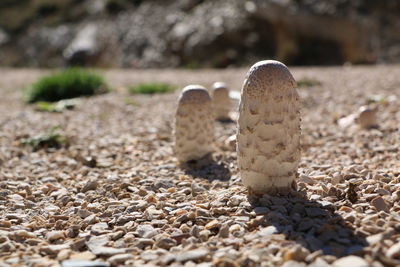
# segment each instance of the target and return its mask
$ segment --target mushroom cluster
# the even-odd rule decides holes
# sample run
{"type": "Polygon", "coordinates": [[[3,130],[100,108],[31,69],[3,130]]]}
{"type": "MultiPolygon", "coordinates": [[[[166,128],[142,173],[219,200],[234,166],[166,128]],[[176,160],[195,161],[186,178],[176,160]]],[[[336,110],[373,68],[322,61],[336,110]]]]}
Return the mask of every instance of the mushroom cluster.
{"type": "MultiPolygon", "coordinates": [[[[287,67],[278,61],[269,60],[259,62],[252,66],[245,80],[241,93],[236,140],[231,140],[230,144],[237,140],[238,165],[243,184],[248,188],[250,194],[271,194],[290,191],[293,186],[297,173],[300,156],[300,123],[299,98],[296,88],[296,82],[287,67]]],[[[199,159],[211,154],[214,150],[214,120],[228,120],[232,102],[229,91],[225,83],[218,82],[213,85],[212,98],[204,87],[197,85],[191,85],[184,88],[180,96],[176,113],[175,132],[175,153],[180,164],[199,159]]]]}

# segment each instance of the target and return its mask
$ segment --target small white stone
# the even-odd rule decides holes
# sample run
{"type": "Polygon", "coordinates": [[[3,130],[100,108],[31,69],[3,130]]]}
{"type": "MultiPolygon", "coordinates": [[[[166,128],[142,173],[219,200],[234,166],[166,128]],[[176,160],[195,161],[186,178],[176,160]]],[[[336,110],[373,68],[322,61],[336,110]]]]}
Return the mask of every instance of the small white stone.
{"type": "Polygon", "coordinates": [[[356,256],[347,256],[337,260],[333,263],[333,267],[368,267],[370,266],[369,263],[360,257],[356,256]]]}

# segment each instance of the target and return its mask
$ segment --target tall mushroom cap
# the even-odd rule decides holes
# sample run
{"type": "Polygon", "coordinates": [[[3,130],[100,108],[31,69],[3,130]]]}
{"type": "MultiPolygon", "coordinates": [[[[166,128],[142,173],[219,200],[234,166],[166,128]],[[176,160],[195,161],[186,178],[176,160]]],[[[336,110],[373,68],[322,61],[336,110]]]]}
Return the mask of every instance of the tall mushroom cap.
{"type": "Polygon", "coordinates": [[[231,101],[229,93],[229,90],[224,82],[215,82],[212,87],[213,89],[212,94],[213,92],[212,100],[213,98],[213,106],[215,119],[220,120],[230,120],[229,113],[231,109],[231,101]]]}
{"type": "Polygon", "coordinates": [[[286,66],[278,61],[266,60],[257,63],[250,68],[242,88],[239,112],[237,140],[238,164],[243,184],[253,193],[259,194],[289,191],[295,179],[300,156],[300,119],[298,94],[295,88],[296,82],[286,66]]]}
{"type": "Polygon", "coordinates": [[[265,91],[274,90],[278,90],[280,91],[289,90],[296,87],[296,82],[292,75],[286,66],[282,63],[278,61],[272,60],[266,60],[258,62],[251,67],[246,77],[243,90],[246,90],[248,95],[255,97],[260,96],[258,97],[265,96],[267,92],[265,91]]]}
{"type": "Polygon", "coordinates": [[[213,119],[211,105],[211,98],[207,90],[203,87],[199,85],[189,85],[184,88],[179,98],[176,114],[174,135],[175,137],[175,153],[177,158],[180,163],[184,163],[191,160],[197,160],[209,154],[213,151],[214,131],[213,119]]]}

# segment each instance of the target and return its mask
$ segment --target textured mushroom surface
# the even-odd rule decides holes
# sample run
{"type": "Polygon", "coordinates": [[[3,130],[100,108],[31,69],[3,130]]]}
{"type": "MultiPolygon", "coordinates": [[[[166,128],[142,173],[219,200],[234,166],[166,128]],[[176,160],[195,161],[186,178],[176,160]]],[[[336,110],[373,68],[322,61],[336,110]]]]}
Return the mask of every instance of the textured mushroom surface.
{"type": "Polygon", "coordinates": [[[178,107],[176,112],[175,129],[175,151],[177,159],[181,164],[191,160],[197,160],[209,154],[213,151],[214,133],[214,126],[211,101],[211,98],[207,90],[203,87],[199,85],[189,85],[183,89],[182,93],[179,99],[178,107]]]}
{"type": "Polygon", "coordinates": [[[213,107],[215,119],[220,120],[229,120],[230,118],[229,113],[231,110],[232,103],[229,93],[229,89],[228,89],[226,84],[222,82],[215,82],[213,85],[213,96],[212,94],[213,102],[213,107]]]}
{"type": "Polygon", "coordinates": [[[261,194],[289,191],[295,179],[300,157],[300,124],[299,97],[295,88],[296,82],[287,67],[283,64],[277,61],[268,60],[259,62],[252,66],[248,73],[241,92],[241,101],[239,111],[238,129],[237,138],[238,164],[243,184],[248,188],[250,193],[261,194]]]}

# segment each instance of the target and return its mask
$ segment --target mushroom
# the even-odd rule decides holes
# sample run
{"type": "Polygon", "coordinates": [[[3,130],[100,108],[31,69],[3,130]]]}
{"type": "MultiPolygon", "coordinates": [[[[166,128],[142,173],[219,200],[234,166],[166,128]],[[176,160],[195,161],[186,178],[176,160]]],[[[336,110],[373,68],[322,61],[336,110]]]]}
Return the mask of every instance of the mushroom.
{"type": "Polygon", "coordinates": [[[229,91],[225,83],[221,82],[215,82],[212,87],[213,89],[213,96],[212,94],[213,102],[213,106],[215,119],[224,121],[225,120],[230,120],[229,111],[230,113],[231,107],[231,100],[230,96],[229,91]]]}
{"type": "Polygon", "coordinates": [[[366,129],[373,128],[378,126],[377,118],[376,113],[377,115],[377,108],[373,108],[365,106],[361,106],[358,113],[356,120],[360,127],[366,129]]]}
{"type": "Polygon", "coordinates": [[[214,139],[214,122],[211,104],[211,98],[207,90],[203,87],[199,85],[189,85],[184,88],[180,96],[176,114],[174,134],[175,138],[175,154],[180,164],[184,164],[190,161],[201,159],[211,154],[214,149],[213,145],[214,139]]]}
{"type": "Polygon", "coordinates": [[[301,133],[300,124],[299,98],[296,88],[296,82],[287,67],[279,61],[267,60],[258,62],[251,67],[246,77],[241,93],[241,100],[239,110],[237,141],[238,165],[243,184],[249,189],[249,193],[257,195],[265,194],[286,193],[295,186],[295,180],[300,157],[300,137],[301,133]]]}

